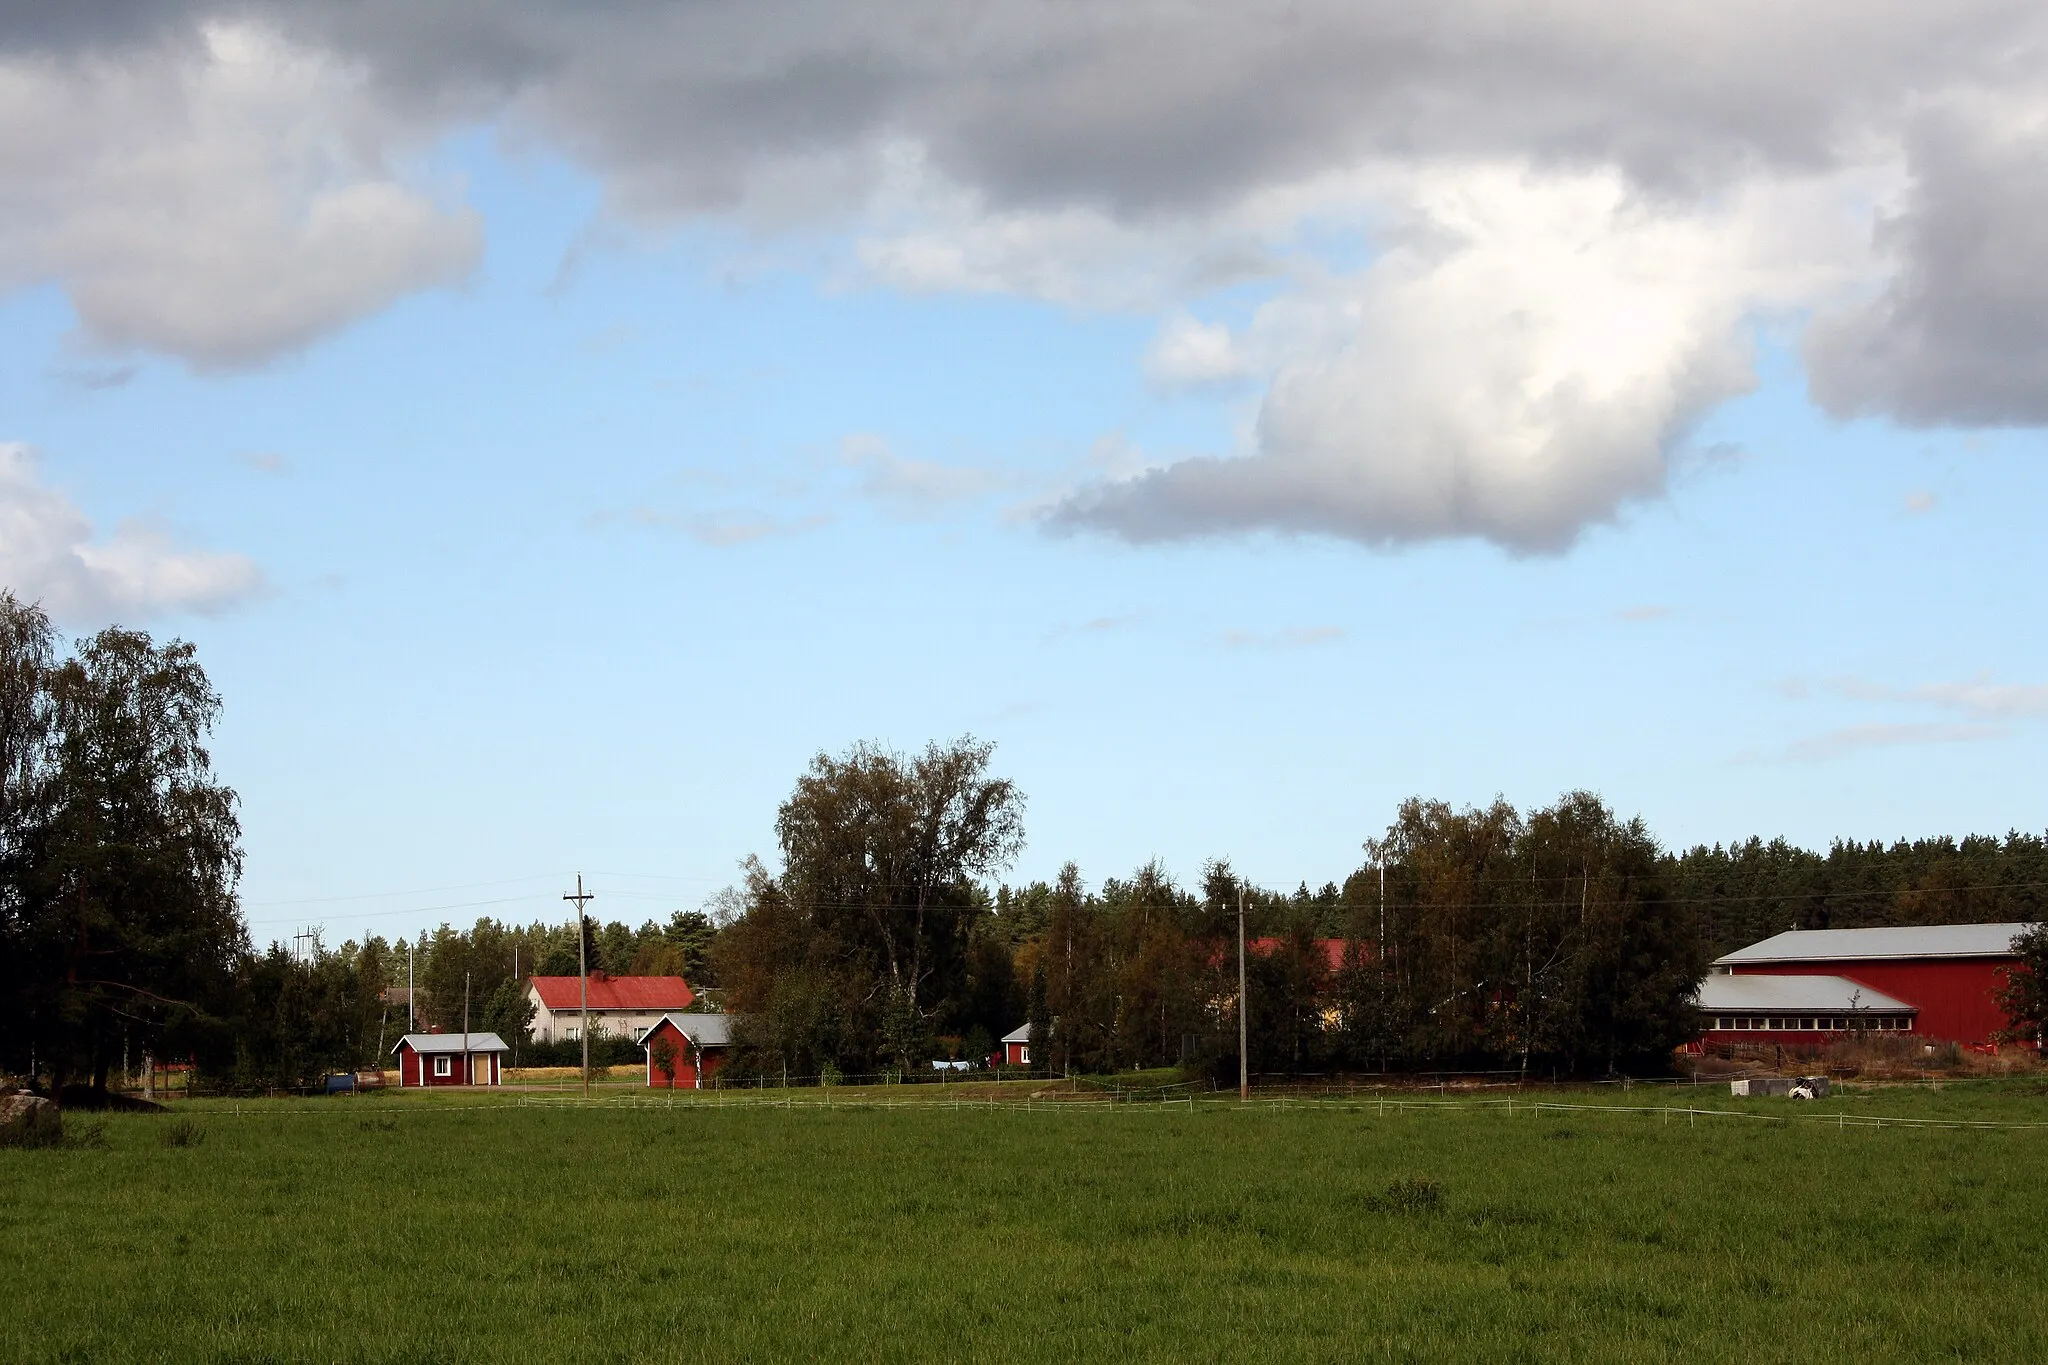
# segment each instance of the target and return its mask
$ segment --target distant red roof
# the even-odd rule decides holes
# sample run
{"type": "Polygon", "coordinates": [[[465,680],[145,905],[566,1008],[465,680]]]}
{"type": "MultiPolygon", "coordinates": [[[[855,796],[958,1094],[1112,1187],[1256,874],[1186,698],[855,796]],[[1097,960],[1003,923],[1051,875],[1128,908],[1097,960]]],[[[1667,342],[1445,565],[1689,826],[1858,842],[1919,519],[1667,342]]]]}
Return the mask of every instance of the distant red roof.
{"type": "MultiPolygon", "coordinates": [[[[1347,940],[1333,938],[1314,939],[1315,946],[1323,953],[1329,971],[1336,972],[1343,970],[1347,940]]],[[[1261,937],[1246,939],[1247,952],[1252,956],[1263,958],[1268,957],[1281,946],[1281,939],[1274,937],[1261,937]]],[[[1214,962],[1223,964],[1234,960],[1234,943],[1218,950],[1214,962]]]]}
{"type": "MultiPolygon", "coordinates": [[[[589,977],[588,1004],[591,1009],[664,1011],[686,1009],[694,1000],[694,994],[681,976],[638,976],[616,977],[593,971],[589,977]]],[[[575,1010],[580,1007],[579,976],[532,976],[530,980],[543,1005],[551,1011],[575,1010]]]]}

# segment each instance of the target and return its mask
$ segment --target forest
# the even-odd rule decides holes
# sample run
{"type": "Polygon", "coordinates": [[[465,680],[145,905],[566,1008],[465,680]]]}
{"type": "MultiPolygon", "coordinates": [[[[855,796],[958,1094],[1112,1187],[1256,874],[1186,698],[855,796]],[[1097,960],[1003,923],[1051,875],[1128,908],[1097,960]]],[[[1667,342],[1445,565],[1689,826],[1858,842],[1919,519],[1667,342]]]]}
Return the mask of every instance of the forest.
{"type": "MultiPolygon", "coordinates": [[[[2048,887],[2048,839],[2032,834],[1835,843],[1824,853],[1757,838],[1674,852],[1588,791],[1531,810],[1410,798],[1344,876],[1289,890],[1253,884],[1219,856],[1185,882],[1156,862],[1093,883],[1070,862],[1050,882],[1005,880],[1024,845],[1025,794],[994,772],[994,746],[968,736],[905,754],[867,743],[815,758],[774,816],[778,866],[749,857],[737,887],[641,924],[590,921],[583,949],[593,971],[685,976],[704,1003],[736,1016],[731,1075],[927,1075],[932,1059],[986,1059],[1002,1035],[1028,1022],[1039,1069],[1093,1073],[1165,1066],[1220,1075],[1237,1067],[1237,934],[1245,926],[1249,1065],[1261,1075],[1463,1069],[1563,1076],[1658,1071],[1694,1030],[1689,998],[1714,956],[1786,929],[2039,919],[2048,887]]],[[[529,1062],[569,1062],[528,1039],[524,976],[574,973],[579,958],[574,924],[475,922],[393,942],[376,937],[293,951],[251,943],[235,895],[242,859],[236,794],[213,774],[205,740],[221,705],[189,645],[113,628],[60,657],[41,613],[0,594],[0,1070],[96,1087],[144,1053],[190,1061],[209,1086],[245,1090],[301,1087],[328,1070],[377,1064],[407,1024],[406,982],[419,1026],[497,1031],[529,1062]]],[[[637,1061],[631,1040],[617,1040],[598,1060],[637,1061]]]]}

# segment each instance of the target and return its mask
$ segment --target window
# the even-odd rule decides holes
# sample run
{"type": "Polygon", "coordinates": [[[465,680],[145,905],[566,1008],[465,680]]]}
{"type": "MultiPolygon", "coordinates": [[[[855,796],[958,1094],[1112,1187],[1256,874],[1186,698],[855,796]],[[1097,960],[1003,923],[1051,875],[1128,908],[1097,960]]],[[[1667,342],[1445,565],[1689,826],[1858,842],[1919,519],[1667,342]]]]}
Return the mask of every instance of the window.
{"type": "Polygon", "coordinates": [[[1799,1022],[1799,1027],[1803,1030],[1813,1030],[1816,1026],[1815,1018],[1809,1017],[1802,1017],[1799,1022]]]}
{"type": "Polygon", "coordinates": [[[1028,1045],[1024,1045],[1019,1047],[1019,1063],[1027,1065],[1030,1064],[1030,1051],[1028,1045]]]}
{"type": "Polygon", "coordinates": [[[433,1073],[436,1078],[452,1077],[452,1057],[447,1055],[435,1056],[433,1073]]]}
{"type": "Polygon", "coordinates": [[[1782,1018],[1773,1016],[1767,1018],[1767,1025],[1769,1030],[1780,1030],[1783,1026],[1783,1022],[1782,1018]]]}
{"type": "Polygon", "coordinates": [[[1724,1016],[1719,1016],[1716,1021],[1718,1028],[1722,1030],[1729,1030],[1733,1028],[1734,1024],[1732,1017],[1724,1016]]]}

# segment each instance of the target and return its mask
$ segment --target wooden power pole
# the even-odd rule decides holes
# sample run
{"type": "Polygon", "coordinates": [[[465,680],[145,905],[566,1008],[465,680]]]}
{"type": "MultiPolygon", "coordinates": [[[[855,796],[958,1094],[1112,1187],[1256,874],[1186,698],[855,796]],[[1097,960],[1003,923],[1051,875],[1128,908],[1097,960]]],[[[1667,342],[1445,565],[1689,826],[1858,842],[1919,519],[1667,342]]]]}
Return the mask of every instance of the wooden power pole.
{"type": "Polygon", "coordinates": [[[582,1051],[582,1088],[584,1099],[590,1096],[589,1028],[588,1003],[588,969],[585,932],[585,904],[596,896],[585,891],[580,872],[577,877],[577,891],[572,895],[565,894],[563,899],[576,904],[579,963],[579,994],[580,1032],[582,1051]]]}
{"type": "Polygon", "coordinates": [[[1239,990],[1237,1006],[1240,1050],[1240,1101],[1248,1101],[1248,1013],[1245,929],[1245,911],[1243,887],[1238,885],[1238,980],[1239,990]]]}

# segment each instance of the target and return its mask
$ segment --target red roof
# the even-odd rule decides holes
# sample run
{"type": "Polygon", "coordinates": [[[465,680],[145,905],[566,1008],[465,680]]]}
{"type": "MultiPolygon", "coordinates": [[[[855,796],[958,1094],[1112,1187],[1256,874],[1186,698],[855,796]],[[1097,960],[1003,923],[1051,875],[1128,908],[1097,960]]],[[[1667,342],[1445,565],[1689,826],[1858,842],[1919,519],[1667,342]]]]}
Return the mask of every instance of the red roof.
{"type": "MultiPolygon", "coordinates": [[[[1323,938],[1312,941],[1323,954],[1329,971],[1336,972],[1343,970],[1347,940],[1333,938],[1323,938]]],[[[1246,939],[1247,952],[1252,956],[1260,958],[1270,957],[1281,945],[1282,940],[1275,937],[1259,937],[1246,939]]],[[[1234,962],[1235,945],[1226,945],[1218,950],[1212,962],[1218,964],[1234,962]]]]}
{"type": "MultiPolygon", "coordinates": [[[[694,994],[681,976],[639,976],[615,977],[594,971],[589,977],[588,1004],[591,1009],[624,1010],[683,1010],[694,1001],[694,994]]],[[[530,980],[543,1005],[551,1011],[577,1010],[580,1006],[579,976],[532,976],[530,980]]]]}

